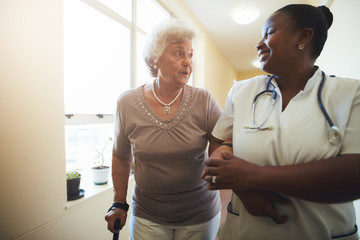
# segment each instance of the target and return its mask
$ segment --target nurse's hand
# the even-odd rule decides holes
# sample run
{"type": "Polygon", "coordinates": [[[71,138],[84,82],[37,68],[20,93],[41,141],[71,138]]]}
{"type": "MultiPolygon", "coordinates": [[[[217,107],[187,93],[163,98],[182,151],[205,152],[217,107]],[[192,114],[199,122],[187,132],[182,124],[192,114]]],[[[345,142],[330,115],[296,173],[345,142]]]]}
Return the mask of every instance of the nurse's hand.
{"type": "Polygon", "coordinates": [[[254,165],[232,155],[232,154],[225,152],[221,152],[221,159],[215,159],[211,158],[206,161],[206,166],[202,177],[209,183],[208,188],[209,190],[226,189],[230,189],[245,190],[254,189],[254,175],[258,166],[254,165]]]}
{"type": "Polygon", "coordinates": [[[274,193],[257,190],[239,191],[233,190],[235,194],[239,197],[248,213],[253,216],[260,217],[270,217],[275,223],[280,224],[285,223],[289,218],[285,215],[280,216],[276,211],[274,206],[275,204],[288,205],[292,204],[290,200],[279,195],[274,193]]]}

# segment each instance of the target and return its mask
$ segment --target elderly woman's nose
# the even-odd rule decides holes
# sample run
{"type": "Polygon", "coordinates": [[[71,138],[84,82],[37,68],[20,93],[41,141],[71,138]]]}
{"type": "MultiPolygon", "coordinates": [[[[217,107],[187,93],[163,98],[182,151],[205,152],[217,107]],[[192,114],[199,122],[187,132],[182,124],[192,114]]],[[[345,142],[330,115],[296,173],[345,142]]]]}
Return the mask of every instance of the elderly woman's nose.
{"type": "Polygon", "coordinates": [[[185,55],[182,62],[183,62],[183,65],[190,65],[192,62],[192,57],[185,55]]]}

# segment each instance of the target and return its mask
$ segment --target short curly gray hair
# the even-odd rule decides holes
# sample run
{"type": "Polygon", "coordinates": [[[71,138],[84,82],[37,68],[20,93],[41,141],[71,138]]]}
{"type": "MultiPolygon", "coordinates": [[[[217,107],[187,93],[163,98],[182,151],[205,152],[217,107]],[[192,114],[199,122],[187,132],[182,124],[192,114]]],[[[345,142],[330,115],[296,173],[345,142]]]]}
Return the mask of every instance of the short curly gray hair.
{"type": "Polygon", "coordinates": [[[150,71],[151,76],[156,77],[158,73],[158,69],[154,69],[153,64],[157,62],[163,53],[163,52],[166,47],[170,42],[175,43],[179,43],[184,41],[188,39],[193,40],[197,34],[195,28],[188,24],[183,21],[179,20],[172,19],[167,21],[166,21],[159,24],[148,34],[145,43],[143,53],[144,60],[150,71]]]}

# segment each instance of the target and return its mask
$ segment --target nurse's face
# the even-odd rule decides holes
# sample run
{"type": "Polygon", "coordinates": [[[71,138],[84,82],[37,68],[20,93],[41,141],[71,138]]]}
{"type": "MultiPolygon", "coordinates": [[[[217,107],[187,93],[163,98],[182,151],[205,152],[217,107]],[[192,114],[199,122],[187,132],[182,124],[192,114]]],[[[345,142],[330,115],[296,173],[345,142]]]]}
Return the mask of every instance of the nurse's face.
{"type": "Polygon", "coordinates": [[[158,73],[160,78],[169,83],[174,84],[181,86],[187,84],[187,83],[192,72],[193,59],[193,55],[192,40],[185,40],[184,42],[178,43],[169,43],[165,49],[157,64],[158,64],[159,69],[158,73]]]}
{"type": "Polygon", "coordinates": [[[298,55],[298,48],[297,48],[299,36],[299,31],[296,31],[293,25],[292,21],[286,14],[276,13],[269,18],[265,23],[262,29],[262,38],[260,42],[256,46],[256,47],[261,65],[261,69],[266,72],[271,73],[276,75],[280,72],[287,68],[298,55]]]}

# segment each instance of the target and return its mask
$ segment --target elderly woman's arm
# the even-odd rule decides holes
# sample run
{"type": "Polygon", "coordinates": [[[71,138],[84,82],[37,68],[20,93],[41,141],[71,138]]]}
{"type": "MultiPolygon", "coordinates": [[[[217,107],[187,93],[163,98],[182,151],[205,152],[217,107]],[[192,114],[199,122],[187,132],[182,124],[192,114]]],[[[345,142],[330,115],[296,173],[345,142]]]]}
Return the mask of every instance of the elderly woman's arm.
{"type": "Polygon", "coordinates": [[[305,200],[324,203],[336,203],[350,201],[360,198],[360,154],[347,154],[337,157],[330,158],[308,163],[284,166],[257,166],[247,162],[230,154],[223,153],[224,160],[209,159],[207,163],[205,180],[211,182],[211,175],[217,175],[217,186],[209,184],[209,189],[225,189],[227,188],[239,190],[248,190],[253,189],[273,192],[305,200]]]}
{"type": "Polygon", "coordinates": [[[126,198],[128,186],[128,182],[130,174],[132,163],[133,161],[132,154],[128,159],[120,158],[113,156],[112,161],[112,176],[114,188],[114,202],[119,202],[124,203],[126,202],[126,198]]]}
{"type": "Polygon", "coordinates": [[[219,159],[221,159],[222,158],[220,153],[224,151],[231,153],[233,153],[232,149],[233,148],[225,145],[222,145],[222,143],[231,143],[232,145],[232,139],[226,140],[221,140],[211,135],[210,137],[209,146],[209,154],[210,158],[219,159]]]}
{"type": "MultiPolygon", "coordinates": [[[[112,175],[114,190],[114,202],[126,203],[127,192],[128,186],[128,182],[133,158],[131,154],[127,159],[114,156],[112,158],[112,175]]],[[[105,219],[108,223],[108,228],[111,232],[115,233],[116,232],[113,227],[116,219],[120,219],[120,230],[125,224],[127,216],[127,211],[118,208],[111,211],[106,215],[105,219]]]]}

